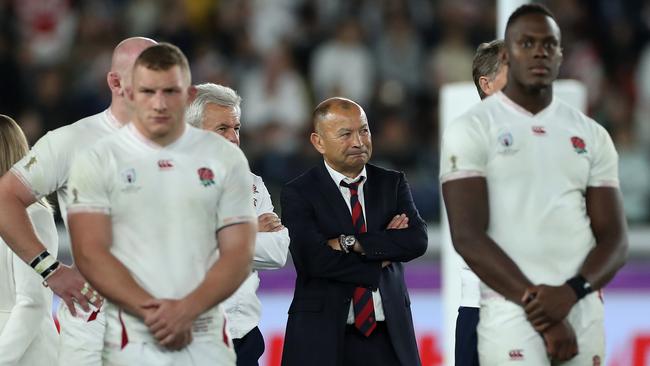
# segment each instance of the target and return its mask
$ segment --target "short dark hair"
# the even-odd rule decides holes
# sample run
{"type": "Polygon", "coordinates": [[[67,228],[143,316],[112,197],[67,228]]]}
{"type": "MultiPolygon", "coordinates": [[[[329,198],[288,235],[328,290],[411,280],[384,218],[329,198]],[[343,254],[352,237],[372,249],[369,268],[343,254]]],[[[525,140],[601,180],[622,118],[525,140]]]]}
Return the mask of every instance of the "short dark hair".
{"type": "Polygon", "coordinates": [[[138,66],[142,66],[150,70],[165,71],[170,69],[175,66],[179,66],[189,77],[190,71],[188,60],[181,50],[176,46],[172,44],[163,42],[145,49],[137,58],[134,64],[134,69],[138,66]]]}
{"type": "Polygon", "coordinates": [[[312,119],[314,131],[318,133],[318,126],[320,121],[328,114],[331,107],[338,107],[344,109],[350,109],[356,107],[360,107],[354,102],[346,98],[337,97],[333,97],[326,100],[320,103],[315,109],[312,114],[312,119]]]}
{"type": "Polygon", "coordinates": [[[532,14],[539,14],[547,16],[551,18],[556,21],[555,17],[551,11],[545,6],[541,4],[537,3],[532,3],[530,4],[525,4],[517,8],[510,16],[506,24],[506,32],[515,21],[519,18],[525,15],[532,14]]]}
{"type": "Polygon", "coordinates": [[[479,80],[481,76],[490,77],[494,77],[499,70],[502,63],[500,57],[504,48],[504,40],[493,40],[493,41],[479,45],[474,56],[472,64],[472,74],[474,83],[482,100],[486,95],[480,86],[479,80]]]}

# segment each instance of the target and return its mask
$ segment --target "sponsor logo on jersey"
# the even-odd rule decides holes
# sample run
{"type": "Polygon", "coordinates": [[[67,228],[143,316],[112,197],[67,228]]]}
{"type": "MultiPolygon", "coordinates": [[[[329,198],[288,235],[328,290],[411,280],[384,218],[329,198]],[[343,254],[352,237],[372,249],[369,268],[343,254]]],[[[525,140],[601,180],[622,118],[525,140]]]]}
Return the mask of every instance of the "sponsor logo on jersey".
{"type": "Polygon", "coordinates": [[[583,139],[579,137],[575,136],[574,136],[572,137],[571,138],[571,142],[573,146],[575,151],[579,154],[582,154],[587,152],[586,147],[586,145],[583,139]]]}
{"type": "Polygon", "coordinates": [[[160,170],[168,170],[174,167],[173,166],[172,160],[168,159],[162,159],[157,162],[157,163],[160,170]]]}
{"type": "Polygon", "coordinates": [[[204,187],[206,187],[214,184],[214,174],[212,170],[206,167],[201,167],[203,168],[199,168],[197,172],[199,176],[200,181],[204,187]]]}
{"type": "Polygon", "coordinates": [[[544,126],[532,126],[532,130],[533,134],[538,136],[542,136],[546,135],[546,131],[544,126]]]}
{"type": "Polygon", "coordinates": [[[37,160],[35,156],[32,156],[29,160],[24,166],[24,167],[28,172],[32,167],[35,163],[36,165],[37,160]]]}
{"type": "Polygon", "coordinates": [[[509,351],[509,359],[512,361],[517,361],[524,360],[523,350],[521,349],[514,349],[509,351]]]}

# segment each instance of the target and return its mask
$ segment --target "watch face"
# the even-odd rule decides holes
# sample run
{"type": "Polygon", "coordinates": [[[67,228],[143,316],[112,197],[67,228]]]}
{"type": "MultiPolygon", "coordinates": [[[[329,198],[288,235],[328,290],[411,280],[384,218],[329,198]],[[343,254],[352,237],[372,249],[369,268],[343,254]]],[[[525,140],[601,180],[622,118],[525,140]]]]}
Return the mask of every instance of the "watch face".
{"type": "Polygon", "coordinates": [[[354,236],[345,236],[343,240],[344,246],[345,244],[348,248],[349,247],[353,246],[356,240],[354,236]]]}

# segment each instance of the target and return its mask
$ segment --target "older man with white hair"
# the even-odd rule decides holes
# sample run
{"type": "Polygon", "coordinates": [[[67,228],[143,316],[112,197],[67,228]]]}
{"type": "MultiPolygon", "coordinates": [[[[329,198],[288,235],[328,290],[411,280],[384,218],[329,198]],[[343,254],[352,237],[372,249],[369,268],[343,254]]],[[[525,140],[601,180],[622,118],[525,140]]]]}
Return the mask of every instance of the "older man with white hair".
{"type": "MultiPolygon", "coordinates": [[[[258,326],[261,313],[261,304],[255,293],[259,285],[258,269],[275,269],[284,266],[287,258],[289,242],[288,230],[283,226],[278,216],[275,214],[270,195],[261,177],[253,175],[253,201],[258,217],[258,231],[256,239],[252,273],[235,293],[224,303],[229,322],[229,329],[234,342],[238,366],[257,365],[259,358],[264,351],[264,341],[258,326]]],[[[232,89],[218,84],[207,83],[196,86],[197,92],[196,97],[186,112],[186,122],[198,128],[215,132],[238,146],[240,142],[239,138],[241,110],[241,97],[232,89]]]]}

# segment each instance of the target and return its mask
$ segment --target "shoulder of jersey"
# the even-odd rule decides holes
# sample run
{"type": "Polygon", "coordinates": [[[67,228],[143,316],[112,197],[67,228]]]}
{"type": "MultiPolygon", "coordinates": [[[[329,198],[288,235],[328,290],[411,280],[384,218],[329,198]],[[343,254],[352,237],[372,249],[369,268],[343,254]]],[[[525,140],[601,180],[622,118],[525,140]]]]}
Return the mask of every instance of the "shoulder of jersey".
{"type": "Polygon", "coordinates": [[[557,113],[558,113],[567,117],[567,120],[571,121],[577,124],[585,125],[589,127],[598,129],[603,127],[596,121],[585,114],[577,108],[567,103],[562,100],[558,99],[557,113]]]}
{"type": "Polygon", "coordinates": [[[104,122],[103,117],[104,110],[100,113],[83,118],[73,123],[58,128],[48,132],[45,136],[51,139],[60,140],[64,142],[68,142],[75,145],[80,142],[79,139],[83,139],[87,132],[96,128],[104,122]]]}

